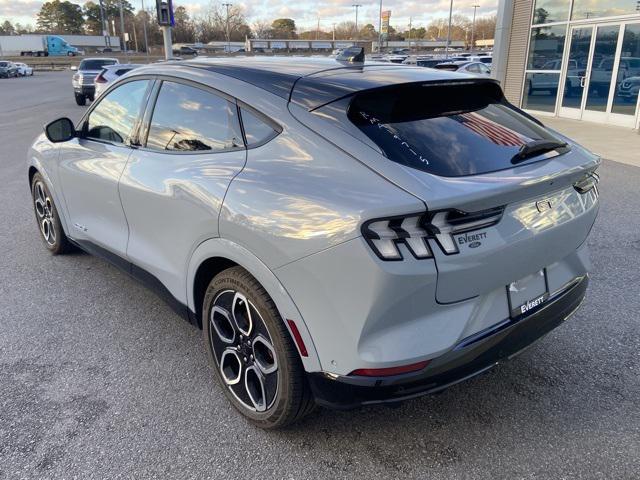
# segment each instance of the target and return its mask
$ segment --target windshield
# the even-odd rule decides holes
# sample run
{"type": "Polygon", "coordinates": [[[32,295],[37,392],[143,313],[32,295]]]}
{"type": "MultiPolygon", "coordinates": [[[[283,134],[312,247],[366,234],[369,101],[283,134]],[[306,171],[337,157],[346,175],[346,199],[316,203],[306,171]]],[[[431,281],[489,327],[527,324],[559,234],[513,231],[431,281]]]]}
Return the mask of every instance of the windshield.
{"type": "Polygon", "coordinates": [[[353,124],[375,143],[389,160],[430,173],[443,176],[463,176],[490,172],[513,167],[512,160],[524,145],[536,140],[558,140],[543,127],[504,102],[500,89],[494,82],[471,83],[465,82],[445,85],[411,84],[387,89],[383,92],[376,90],[364,92],[355,96],[349,106],[347,115],[353,124]]]}
{"type": "Polygon", "coordinates": [[[89,60],[84,60],[80,63],[79,70],[101,70],[104,66],[109,65],[113,65],[117,62],[114,60],[92,59],[94,60],[87,59],[89,60]]]}
{"type": "Polygon", "coordinates": [[[0,62],[0,67],[7,67],[8,65],[8,63],[6,62],[0,62]]]}

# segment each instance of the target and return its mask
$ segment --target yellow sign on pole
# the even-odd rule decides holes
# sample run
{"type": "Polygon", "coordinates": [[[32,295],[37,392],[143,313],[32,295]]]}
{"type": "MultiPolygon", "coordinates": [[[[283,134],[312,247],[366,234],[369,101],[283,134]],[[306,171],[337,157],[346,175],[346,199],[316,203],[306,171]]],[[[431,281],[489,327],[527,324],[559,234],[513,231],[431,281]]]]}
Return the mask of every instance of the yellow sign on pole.
{"type": "Polygon", "coordinates": [[[390,10],[386,10],[381,13],[382,24],[381,25],[381,33],[386,36],[389,32],[389,24],[391,15],[391,11],[390,10]]]}

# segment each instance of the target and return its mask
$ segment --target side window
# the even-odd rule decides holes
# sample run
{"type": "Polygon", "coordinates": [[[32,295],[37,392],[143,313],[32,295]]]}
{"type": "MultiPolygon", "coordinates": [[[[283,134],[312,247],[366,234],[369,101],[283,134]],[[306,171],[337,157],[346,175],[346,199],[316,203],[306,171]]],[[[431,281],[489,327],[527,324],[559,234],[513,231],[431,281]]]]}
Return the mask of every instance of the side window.
{"type": "Polygon", "coordinates": [[[486,74],[490,74],[491,72],[490,68],[489,68],[483,64],[479,64],[478,67],[480,71],[480,73],[486,74]]]}
{"type": "Polygon", "coordinates": [[[248,146],[250,146],[266,142],[278,134],[278,132],[272,128],[272,126],[267,123],[255,114],[246,109],[241,108],[241,114],[244,131],[248,146]]]}
{"type": "Polygon", "coordinates": [[[480,73],[480,70],[477,64],[472,64],[468,66],[467,67],[467,71],[475,73],[480,73]]]}
{"type": "Polygon", "coordinates": [[[103,98],[99,102],[89,115],[87,123],[86,137],[116,143],[125,143],[132,132],[137,119],[140,113],[149,81],[141,80],[126,83],[110,92],[103,98]]]}
{"type": "Polygon", "coordinates": [[[146,147],[158,150],[181,151],[213,151],[242,146],[242,141],[239,134],[235,132],[235,121],[233,117],[236,107],[225,99],[202,89],[178,83],[165,81],[162,85],[152,115],[146,147]]]}

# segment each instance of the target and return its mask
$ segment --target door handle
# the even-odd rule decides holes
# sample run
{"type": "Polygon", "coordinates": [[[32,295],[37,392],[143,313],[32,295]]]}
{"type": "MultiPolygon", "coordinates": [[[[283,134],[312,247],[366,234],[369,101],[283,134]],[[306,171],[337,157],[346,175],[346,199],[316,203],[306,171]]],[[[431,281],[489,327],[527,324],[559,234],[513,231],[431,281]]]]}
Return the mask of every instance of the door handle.
{"type": "Polygon", "coordinates": [[[585,87],[585,84],[586,76],[581,76],[580,79],[580,87],[583,88],[585,87]]]}

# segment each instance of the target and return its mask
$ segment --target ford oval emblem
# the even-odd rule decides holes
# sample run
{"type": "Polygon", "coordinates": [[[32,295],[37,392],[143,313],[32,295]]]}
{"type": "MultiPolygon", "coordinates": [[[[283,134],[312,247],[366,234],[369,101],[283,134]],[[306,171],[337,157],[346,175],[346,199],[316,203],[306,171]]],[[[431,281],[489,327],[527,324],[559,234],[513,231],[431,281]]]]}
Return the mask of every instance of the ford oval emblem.
{"type": "Polygon", "coordinates": [[[476,241],[469,243],[469,248],[476,248],[480,246],[482,242],[476,241]]]}

